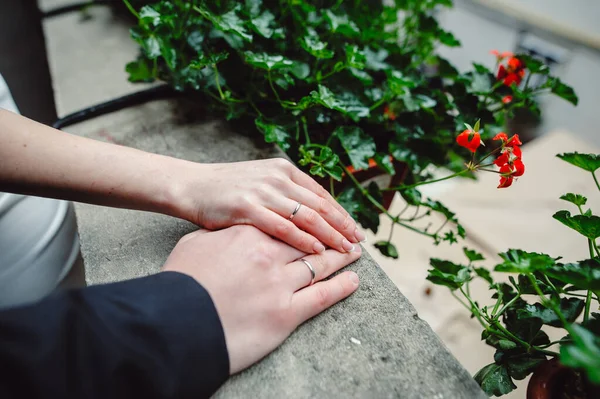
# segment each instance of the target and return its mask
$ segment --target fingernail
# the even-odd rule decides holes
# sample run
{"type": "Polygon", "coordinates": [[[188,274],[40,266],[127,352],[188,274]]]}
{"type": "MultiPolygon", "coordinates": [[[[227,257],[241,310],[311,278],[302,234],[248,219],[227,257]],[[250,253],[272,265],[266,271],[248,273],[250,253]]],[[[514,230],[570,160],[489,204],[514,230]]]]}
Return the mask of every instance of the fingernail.
{"type": "Polygon", "coordinates": [[[357,228],[355,231],[355,238],[360,242],[366,242],[367,239],[366,238],[365,234],[357,228]]]}
{"type": "Polygon", "coordinates": [[[342,244],[343,249],[347,252],[354,252],[355,250],[355,246],[345,239],[343,239],[342,244]]]}
{"type": "Polygon", "coordinates": [[[357,274],[353,272],[349,273],[349,278],[351,282],[355,285],[358,285],[359,283],[359,279],[357,274]]]}
{"type": "Polygon", "coordinates": [[[313,246],[314,251],[317,253],[323,253],[325,250],[326,249],[322,243],[318,242],[316,242],[313,246]]]}

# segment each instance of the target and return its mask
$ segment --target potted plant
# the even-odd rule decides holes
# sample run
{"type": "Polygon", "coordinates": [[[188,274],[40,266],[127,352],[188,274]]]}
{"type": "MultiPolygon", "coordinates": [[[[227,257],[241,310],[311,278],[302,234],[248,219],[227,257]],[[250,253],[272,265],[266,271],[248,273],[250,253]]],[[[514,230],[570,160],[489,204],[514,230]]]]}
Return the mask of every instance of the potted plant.
{"type": "MultiPolygon", "coordinates": [[[[476,64],[471,72],[460,73],[446,60],[435,53],[437,45],[459,46],[460,42],[449,32],[441,28],[434,17],[435,8],[453,4],[448,0],[378,2],[308,1],[279,2],[262,0],[231,1],[123,0],[139,23],[131,29],[132,38],[140,45],[139,58],[125,67],[132,82],[165,81],[178,90],[190,93],[198,99],[198,106],[237,125],[239,130],[257,130],[267,142],[277,144],[297,163],[323,182],[332,194],[364,227],[377,232],[382,214],[398,225],[432,238],[435,243],[456,241],[465,235],[454,214],[439,201],[422,197],[415,187],[431,182],[435,170],[443,169],[465,177],[473,177],[473,170],[464,165],[471,161],[471,151],[455,144],[456,132],[464,130],[464,124],[480,119],[485,129],[477,132],[482,141],[489,140],[502,130],[507,119],[516,111],[523,109],[539,112],[535,97],[549,91],[576,104],[577,98],[571,89],[549,73],[542,63],[526,55],[496,54],[497,71],[476,64]],[[402,214],[391,214],[388,210],[391,199],[397,191],[409,202],[402,214]],[[421,226],[419,221],[432,213],[440,213],[445,220],[437,226],[421,226]],[[537,74],[548,77],[540,87],[530,87],[528,78],[537,74]],[[371,179],[380,174],[390,176],[385,184],[378,184],[371,179]],[[358,171],[376,169],[368,173],[365,184],[358,171]]],[[[399,256],[390,237],[375,244],[385,256],[399,256]]]]}
{"type": "MultiPolygon", "coordinates": [[[[533,373],[528,386],[527,397],[531,399],[560,398],[600,398],[600,313],[596,312],[600,302],[600,250],[597,240],[600,236],[600,216],[594,215],[592,209],[586,209],[587,198],[577,193],[567,193],[559,198],[571,204],[572,210],[561,210],[552,215],[555,219],[583,237],[588,242],[589,254],[582,254],[583,261],[565,264],[559,259],[540,253],[533,253],[515,249],[499,254],[503,261],[494,268],[494,272],[511,274],[508,283],[495,281],[494,276],[485,268],[479,266],[484,257],[475,251],[464,248],[465,264],[460,264],[438,259],[431,259],[431,268],[427,279],[436,284],[450,288],[453,294],[482,326],[482,339],[496,349],[493,362],[475,374],[475,379],[488,395],[500,396],[516,389],[513,380],[520,380],[533,373]],[[471,297],[469,287],[474,279],[484,279],[489,285],[493,305],[483,306],[471,297]],[[551,343],[546,332],[550,326],[564,330],[564,337],[551,343]]],[[[595,172],[600,168],[600,155],[572,153],[558,154],[558,157],[591,174],[596,186],[600,188],[595,172]]]]}

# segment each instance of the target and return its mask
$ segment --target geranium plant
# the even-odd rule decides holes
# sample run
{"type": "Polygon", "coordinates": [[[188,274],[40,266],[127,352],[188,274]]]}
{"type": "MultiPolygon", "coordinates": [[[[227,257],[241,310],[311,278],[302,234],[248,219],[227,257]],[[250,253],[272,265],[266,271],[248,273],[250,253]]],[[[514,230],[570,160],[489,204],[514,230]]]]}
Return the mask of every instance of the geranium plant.
{"type": "MultiPolygon", "coordinates": [[[[568,397],[586,398],[586,384],[600,384],[600,313],[597,313],[600,301],[600,248],[597,240],[600,236],[600,216],[594,215],[591,209],[586,208],[587,198],[577,193],[567,193],[559,198],[571,204],[574,211],[560,210],[553,215],[554,219],[574,231],[564,234],[579,234],[588,242],[589,254],[582,254],[583,261],[565,263],[546,254],[526,252],[518,249],[512,249],[500,254],[502,262],[493,269],[499,273],[511,273],[508,282],[497,282],[487,268],[479,266],[484,259],[482,255],[472,250],[464,248],[465,264],[460,264],[438,259],[431,259],[431,268],[427,279],[436,284],[449,287],[456,298],[482,326],[482,339],[495,348],[494,362],[486,366],[475,375],[475,379],[489,395],[500,396],[516,388],[513,380],[522,380],[550,358],[560,358],[560,363],[575,370],[573,383],[568,397]],[[469,287],[474,279],[484,279],[489,285],[493,300],[489,306],[482,305],[471,296],[469,287]],[[546,332],[549,327],[564,329],[564,335],[560,340],[551,342],[546,332]]],[[[502,154],[496,159],[500,165],[501,186],[508,186],[512,177],[520,173],[520,152],[506,136],[497,136],[503,143],[502,154]]],[[[600,155],[572,153],[564,153],[557,156],[591,174],[590,178],[600,190],[600,185],[595,173],[600,167],[600,155]]]]}
{"type": "MultiPolygon", "coordinates": [[[[444,168],[458,176],[473,177],[472,151],[455,143],[456,132],[479,119],[486,129],[469,128],[481,142],[494,138],[515,110],[526,109],[539,112],[535,97],[549,91],[576,104],[577,98],[571,89],[549,73],[549,69],[540,62],[526,55],[496,54],[497,69],[493,71],[477,63],[471,72],[460,73],[446,60],[435,53],[436,46],[460,46],[459,40],[439,26],[434,16],[435,8],[452,6],[451,0],[398,0],[389,4],[376,1],[238,1],[124,0],[139,22],[131,31],[132,38],[141,46],[139,58],[126,66],[131,82],[165,81],[179,90],[193,93],[198,99],[198,106],[234,123],[238,129],[259,131],[267,142],[275,143],[296,162],[322,181],[332,194],[364,227],[377,232],[381,214],[399,225],[432,238],[436,242],[455,242],[466,234],[454,214],[437,200],[422,197],[415,187],[432,182],[437,169],[444,168]],[[373,165],[389,176],[399,173],[398,164],[407,168],[403,183],[392,187],[361,183],[354,174],[373,165]],[[400,214],[391,214],[383,204],[384,193],[399,192],[409,204],[400,214]],[[444,220],[437,225],[421,226],[419,221],[432,213],[442,214],[444,220]],[[530,77],[537,74],[547,78],[541,86],[531,87],[530,77]]],[[[502,187],[507,187],[519,173],[520,164],[508,162],[501,172],[506,178],[502,187]]],[[[390,237],[375,244],[384,255],[398,257],[390,237]]]]}

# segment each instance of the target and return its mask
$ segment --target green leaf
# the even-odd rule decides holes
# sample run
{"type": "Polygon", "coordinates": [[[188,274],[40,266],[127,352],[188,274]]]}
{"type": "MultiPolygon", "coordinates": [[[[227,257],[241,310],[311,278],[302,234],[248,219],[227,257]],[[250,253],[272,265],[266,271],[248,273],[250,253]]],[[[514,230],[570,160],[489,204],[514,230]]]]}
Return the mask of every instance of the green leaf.
{"type": "Polygon", "coordinates": [[[591,383],[600,384],[600,345],[598,337],[588,330],[574,323],[571,327],[580,339],[574,339],[574,344],[562,345],[560,349],[560,359],[561,363],[568,367],[584,370],[591,383]]]}
{"type": "Polygon", "coordinates": [[[379,241],[375,243],[374,242],[374,246],[385,256],[390,257],[394,259],[398,259],[399,256],[396,248],[391,242],[387,241],[379,241]]]}
{"type": "Polygon", "coordinates": [[[334,51],[327,49],[328,44],[321,41],[316,33],[313,29],[309,29],[306,36],[305,36],[300,40],[300,44],[302,48],[315,57],[321,59],[328,59],[334,57],[334,51]]]}
{"type": "Polygon", "coordinates": [[[247,63],[255,67],[267,70],[274,70],[293,67],[294,61],[280,55],[271,55],[264,53],[257,53],[250,51],[246,51],[244,54],[245,60],[247,63]]]}
{"type": "Polygon", "coordinates": [[[529,55],[525,54],[519,54],[515,56],[524,63],[529,72],[533,74],[537,74],[548,75],[550,70],[546,64],[540,60],[529,55]]]}
{"type": "Polygon", "coordinates": [[[541,354],[529,354],[522,356],[508,359],[508,368],[510,376],[514,379],[519,380],[523,380],[537,368],[540,364],[546,360],[545,356],[541,354]]]}
{"type": "Polygon", "coordinates": [[[346,36],[351,37],[355,36],[360,35],[360,31],[356,24],[348,18],[348,15],[335,15],[331,10],[326,10],[324,14],[325,18],[329,23],[331,27],[332,32],[339,33],[346,36]]]}
{"type": "Polygon", "coordinates": [[[467,247],[463,247],[463,252],[468,259],[472,262],[480,261],[485,260],[484,256],[480,253],[474,250],[468,249],[467,247]]]}
{"type": "Polygon", "coordinates": [[[310,95],[301,99],[299,105],[302,108],[306,108],[313,104],[319,104],[327,108],[338,111],[348,116],[355,121],[369,116],[370,112],[369,108],[360,103],[355,97],[348,93],[344,96],[337,96],[324,85],[318,85],[318,92],[312,91],[310,95]]]}
{"type": "MultiPolygon", "coordinates": [[[[527,304],[522,308],[517,310],[517,315],[518,319],[536,318],[540,319],[543,324],[549,325],[555,327],[562,327],[562,322],[553,310],[546,307],[538,302],[534,304],[527,304]]],[[[559,309],[569,323],[574,322],[584,309],[584,301],[578,298],[561,298],[559,309]]]]}
{"type": "Polygon", "coordinates": [[[444,29],[439,29],[438,32],[438,40],[443,44],[449,47],[458,47],[462,44],[461,43],[451,32],[443,30],[444,29]]]}
{"type": "Polygon", "coordinates": [[[372,50],[367,46],[364,50],[366,61],[366,68],[377,71],[381,70],[385,70],[390,68],[389,64],[385,62],[389,55],[388,51],[384,49],[380,49],[376,52],[372,50]]]}
{"type": "Polygon", "coordinates": [[[478,267],[477,267],[473,269],[477,275],[487,281],[488,283],[493,284],[493,279],[489,270],[484,268],[478,267]]]}
{"type": "Polygon", "coordinates": [[[358,126],[340,126],[333,132],[339,139],[344,149],[348,155],[351,163],[355,170],[366,169],[368,168],[368,159],[375,156],[376,146],[373,138],[367,135],[358,126]]]}
{"type": "Polygon", "coordinates": [[[553,216],[553,218],[559,221],[568,227],[578,232],[589,239],[594,240],[600,236],[600,217],[593,215],[577,215],[571,216],[570,212],[564,210],[556,212],[553,216]]]}
{"type": "Polygon", "coordinates": [[[360,70],[364,69],[366,65],[366,57],[363,51],[360,50],[358,46],[354,45],[345,45],[346,57],[346,62],[347,66],[360,70]]]}
{"type": "Polygon", "coordinates": [[[395,171],[394,166],[391,160],[389,155],[381,153],[377,153],[374,158],[375,161],[377,165],[387,173],[390,175],[395,175],[395,171]]]}
{"type": "Polygon", "coordinates": [[[282,28],[274,28],[275,18],[271,12],[267,10],[258,16],[253,18],[249,22],[251,27],[255,32],[268,39],[272,38],[284,38],[285,36],[282,28]]]}
{"type": "Polygon", "coordinates": [[[570,202],[577,206],[582,206],[586,204],[587,200],[587,198],[579,194],[569,193],[568,193],[561,196],[560,199],[570,202]]]}
{"type": "Polygon", "coordinates": [[[516,249],[510,249],[509,251],[499,254],[504,261],[503,263],[496,266],[494,270],[499,272],[520,273],[531,273],[538,270],[545,270],[555,264],[557,260],[545,254],[528,252],[516,249]]]}
{"type": "Polygon", "coordinates": [[[194,9],[204,17],[212,22],[213,26],[223,32],[233,32],[246,41],[252,42],[252,35],[247,32],[244,21],[236,14],[239,6],[222,15],[216,15],[214,14],[204,6],[194,6],[194,9]]]}
{"type": "Polygon", "coordinates": [[[290,136],[288,132],[281,126],[267,122],[262,117],[258,117],[255,121],[256,126],[264,135],[266,142],[271,143],[275,143],[283,149],[284,151],[290,148],[289,139],[290,141],[290,136]]]}
{"type": "Polygon", "coordinates": [[[430,265],[435,268],[430,270],[429,269],[427,279],[433,283],[439,285],[443,285],[453,290],[460,288],[465,282],[470,280],[471,276],[468,268],[464,266],[456,264],[450,261],[431,258],[430,261],[430,265]]]}
{"type": "Polygon", "coordinates": [[[474,377],[475,381],[479,384],[483,391],[489,396],[502,396],[512,391],[517,388],[510,377],[509,372],[506,366],[493,363],[481,369],[474,377]]]}
{"type": "Polygon", "coordinates": [[[544,271],[551,277],[567,284],[571,284],[581,290],[589,290],[596,291],[600,290],[600,261],[595,259],[589,259],[576,263],[558,264],[544,271]]]}
{"type": "Polygon", "coordinates": [[[197,58],[191,61],[189,67],[195,69],[201,69],[207,66],[211,65],[215,65],[223,61],[229,57],[229,53],[225,52],[219,53],[213,53],[209,55],[203,54],[199,54],[197,58]]]}
{"type": "Polygon", "coordinates": [[[406,77],[400,71],[392,70],[388,72],[388,87],[391,93],[395,95],[409,95],[409,89],[416,87],[414,80],[406,77]]]}
{"type": "Polygon", "coordinates": [[[546,83],[541,87],[550,87],[552,92],[552,93],[576,106],[578,103],[578,98],[573,89],[569,86],[563,83],[559,78],[555,77],[549,77],[546,83]]]}
{"type": "Polygon", "coordinates": [[[571,153],[557,154],[557,157],[573,165],[593,173],[600,168],[600,155],[592,154],[583,154],[576,152],[571,153]]]}
{"type": "Polygon", "coordinates": [[[152,82],[156,79],[153,74],[152,68],[144,58],[135,61],[127,64],[126,67],[126,71],[129,75],[129,82],[152,82]]]}

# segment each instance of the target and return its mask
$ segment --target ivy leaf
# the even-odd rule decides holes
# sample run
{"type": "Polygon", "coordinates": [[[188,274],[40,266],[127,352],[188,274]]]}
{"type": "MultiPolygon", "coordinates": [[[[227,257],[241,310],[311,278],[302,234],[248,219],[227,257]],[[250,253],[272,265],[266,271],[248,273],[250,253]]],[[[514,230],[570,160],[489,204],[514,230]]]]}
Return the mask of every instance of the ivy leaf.
{"type": "Polygon", "coordinates": [[[600,290],[600,261],[595,259],[589,259],[576,263],[558,264],[545,270],[545,271],[549,276],[567,284],[571,284],[581,290],[589,290],[596,291],[600,290]]]}
{"type": "MultiPolygon", "coordinates": [[[[522,308],[517,310],[517,315],[518,319],[536,318],[540,319],[543,324],[549,325],[555,327],[562,327],[562,322],[553,310],[546,307],[538,302],[534,304],[527,304],[522,308]]],[[[561,298],[560,305],[560,311],[570,323],[574,322],[584,309],[585,302],[578,298],[561,298]]]]}
{"type": "Polygon", "coordinates": [[[468,259],[469,261],[473,262],[485,260],[484,256],[480,253],[474,250],[468,249],[467,247],[463,247],[463,252],[468,259]]]}
{"type": "Polygon", "coordinates": [[[355,36],[360,35],[360,31],[356,24],[348,18],[348,15],[335,15],[331,10],[326,10],[324,14],[325,18],[329,23],[331,27],[332,32],[339,33],[346,36],[351,37],[355,36]]]}
{"type": "Polygon", "coordinates": [[[577,206],[582,206],[586,204],[587,200],[587,198],[579,194],[569,193],[568,193],[561,196],[560,199],[570,202],[577,206]]]}
{"type": "Polygon", "coordinates": [[[274,70],[293,67],[294,61],[280,55],[270,55],[266,53],[257,53],[250,51],[246,51],[244,54],[246,62],[251,65],[255,67],[267,70],[274,70]]]}
{"type": "Polygon", "coordinates": [[[372,50],[367,46],[364,50],[366,61],[366,68],[377,71],[381,70],[385,70],[390,68],[389,64],[385,62],[389,55],[388,51],[384,49],[380,49],[376,52],[372,50]]]}
{"type": "Polygon", "coordinates": [[[395,169],[389,155],[381,153],[377,153],[374,158],[375,161],[377,165],[387,173],[390,175],[395,175],[395,169]]]}
{"type": "Polygon", "coordinates": [[[554,94],[563,99],[571,103],[576,106],[578,103],[578,98],[573,88],[563,83],[559,78],[555,77],[548,77],[547,82],[541,87],[549,87],[554,94]]]}
{"type": "Polygon", "coordinates": [[[346,57],[346,63],[349,67],[354,68],[360,70],[364,69],[366,65],[366,57],[363,51],[362,51],[355,45],[345,45],[346,57]]]}
{"type": "Polygon", "coordinates": [[[531,273],[538,270],[545,270],[555,264],[556,260],[548,255],[539,253],[528,252],[517,249],[510,249],[509,251],[499,254],[504,261],[503,263],[496,266],[494,270],[499,272],[520,273],[531,273]]]}
{"type": "Polygon", "coordinates": [[[589,239],[594,240],[600,236],[600,217],[593,215],[577,215],[571,216],[570,212],[565,210],[556,212],[553,216],[553,218],[581,234],[589,239]]]}
{"type": "Polygon", "coordinates": [[[414,206],[420,205],[422,200],[422,196],[420,192],[415,188],[411,188],[409,189],[404,189],[400,190],[400,193],[403,198],[407,203],[408,204],[414,206]]]}
{"type": "Polygon", "coordinates": [[[600,344],[598,338],[591,332],[578,324],[574,324],[570,327],[576,332],[580,339],[574,340],[573,344],[562,345],[560,349],[560,362],[568,367],[584,370],[591,383],[600,384],[600,344]]]}
{"type": "Polygon", "coordinates": [[[408,95],[409,93],[408,89],[416,87],[416,83],[412,79],[405,77],[400,71],[394,70],[388,71],[388,87],[391,93],[395,95],[408,95]]]}
{"type": "Polygon", "coordinates": [[[270,11],[266,10],[261,14],[253,18],[248,22],[250,26],[255,32],[268,39],[272,38],[284,38],[285,36],[282,28],[271,28],[275,21],[275,17],[270,11]]]}
{"type": "Polygon", "coordinates": [[[271,143],[275,143],[285,151],[290,148],[290,142],[289,144],[290,137],[289,133],[281,126],[267,122],[262,117],[258,117],[255,121],[256,126],[264,135],[266,142],[271,143]]]}
{"type": "Polygon", "coordinates": [[[136,61],[131,62],[126,65],[126,71],[129,75],[128,81],[132,82],[152,82],[156,79],[153,74],[152,68],[145,59],[142,58],[136,61]]]}
{"type": "Polygon", "coordinates": [[[434,269],[429,270],[428,273],[427,279],[433,283],[439,285],[443,285],[453,290],[460,288],[465,282],[470,280],[471,276],[468,268],[464,266],[456,264],[450,261],[433,258],[430,259],[430,264],[434,269]]]}
{"type": "Polygon", "coordinates": [[[300,44],[302,48],[315,57],[321,59],[328,59],[334,57],[334,51],[327,49],[328,44],[321,41],[316,33],[313,29],[309,29],[306,36],[305,36],[300,40],[300,44]]]}
{"type": "Polygon", "coordinates": [[[493,363],[481,369],[474,377],[475,381],[479,384],[483,391],[489,396],[502,396],[512,391],[517,388],[510,377],[509,372],[506,366],[493,363]]]}
{"type": "Polygon", "coordinates": [[[399,256],[396,248],[391,242],[387,241],[379,241],[375,243],[374,242],[374,246],[385,256],[390,257],[394,259],[398,259],[399,256]]]}
{"type": "Polygon", "coordinates": [[[593,173],[600,168],[600,155],[594,154],[583,154],[576,152],[570,153],[557,154],[557,157],[573,165],[593,173]]]}
{"type": "Polygon", "coordinates": [[[373,138],[367,135],[358,126],[340,126],[333,132],[339,139],[344,149],[348,155],[351,163],[355,170],[366,169],[369,167],[368,161],[371,157],[375,156],[376,146],[373,138]]]}
{"type": "Polygon", "coordinates": [[[449,47],[458,47],[462,44],[461,43],[451,32],[441,29],[439,29],[437,33],[438,37],[437,37],[440,42],[445,45],[449,47]]]}
{"type": "Polygon", "coordinates": [[[194,10],[195,10],[212,23],[215,28],[220,30],[223,32],[233,32],[246,41],[252,42],[252,35],[247,32],[244,21],[237,15],[237,11],[240,7],[239,6],[222,15],[216,15],[203,6],[194,6],[194,10]]]}

